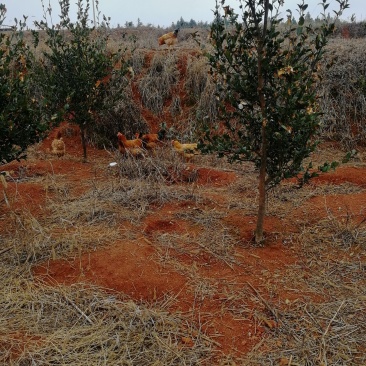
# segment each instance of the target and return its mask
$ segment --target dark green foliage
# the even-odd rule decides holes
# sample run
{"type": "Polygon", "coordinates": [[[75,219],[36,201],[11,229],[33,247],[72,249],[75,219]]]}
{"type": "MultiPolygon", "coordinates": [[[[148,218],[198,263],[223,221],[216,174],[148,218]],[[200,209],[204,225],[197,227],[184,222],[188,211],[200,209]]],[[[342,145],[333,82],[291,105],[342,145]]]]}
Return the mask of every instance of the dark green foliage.
{"type": "MultiPolygon", "coordinates": [[[[43,105],[44,101],[37,92],[34,82],[32,71],[34,63],[34,57],[28,46],[24,40],[23,28],[26,26],[25,21],[19,21],[13,29],[4,33],[0,33],[0,165],[15,159],[21,159],[26,157],[25,152],[28,146],[41,140],[48,127],[47,119],[44,113],[43,105]]],[[[6,11],[4,5],[0,4],[0,25],[2,24],[6,11]]]]}
{"type": "MultiPolygon", "coordinates": [[[[127,72],[127,65],[122,58],[123,54],[121,49],[110,53],[107,48],[107,43],[109,38],[108,27],[108,19],[104,18],[104,27],[96,28],[89,25],[90,21],[88,17],[90,7],[89,0],[78,0],[77,4],[78,10],[76,23],[71,22],[69,15],[69,0],[59,0],[61,11],[59,26],[50,25],[45,17],[44,21],[37,23],[38,27],[46,33],[46,45],[50,48],[43,53],[41,75],[46,86],[44,93],[48,101],[48,106],[55,114],[57,121],[67,120],[80,126],[84,152],[84,160],[86,160],[86,131],[91,131],[104,112],[112,109],[123,95],[123,91],[128,82],[124,76],[127,72]]],[[[38,32],[33,32],[35,45],[38,45],[38,32]]]]}

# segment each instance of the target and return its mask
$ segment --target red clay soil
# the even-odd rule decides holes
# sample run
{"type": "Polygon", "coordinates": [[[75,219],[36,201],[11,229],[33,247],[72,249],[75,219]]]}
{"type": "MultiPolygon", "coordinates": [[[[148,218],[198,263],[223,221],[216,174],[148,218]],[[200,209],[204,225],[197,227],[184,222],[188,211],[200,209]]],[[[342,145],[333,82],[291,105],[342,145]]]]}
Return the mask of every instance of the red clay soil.
{"type": "MultiPolygon", "coordinates": [[[[106,248],[86,253],[79,258],[49,261],[34,268],[34,275],[51,284],[71,284],[79,282],[96,284],[112,291],[123,292],[135,300],[151,302],[171,297],[168,310],[192,314],[192,320],[200,323],[205,331],[216,340],[218,348],[224,353],[245,354],[267,334],[276,324],[271,314],[260,322],[254,315],[258,304],[252,303],[252,316],[245,318],[238,318],[223,309],[230,300],[224,294],[228,283],[240,293],[244,286],[250,285],[253,291],[271,285],[273,276],[286,276],[286,269],[291,265],[299,262],[297,252],[283,240],[285,236],[295,230],[291,225],[276,218],[267,217],[265,229],[270,235],[270,239],[264,247],[238,246],[234,252],[238,263],[229,265],[208,252],[194,246],[183,253],[172,249],[167,250],[167,254],[174,256],[182,266],[196,268],[197,275],[209,284],[218,288],[217,295],[197,298],[191,289],[196,279],[185,277],[176,267],[157,260],[159,253],[153,241],[157,232],[186,234],[189,247],[189,237],[199,234],[199,227],[177,218],[174,214],[184,207],[195,209],[195,202],[170,203],[156,210],[153,215],[146,217],[140,227],[140,234],[136,239],[128,241],[116,240],[106,248]]],[[[3,170],[13,171],[13,176],[37,177],[44,178],[50,173],[61,174],[74,190],[74,194],[85,191],[85,181],[96,178],[97,162],[108,161],[108,153],[88,147],[89,163],[85,164],[81,163],[82,150],[79,137],[68,125],[63,125],[63,134],[67,148],[66,156],[59,159],[54,157],[47,160],[35,159],[19,163],[12,163],[2,167],[3,170]]],[[[52,191],[46,193],[43,183],[29,182],[24,178],[15,183],[9,182],[7,194],[12,204],[12,210],[30,210],[35,217],[45,215],[47,195],[52,195],[52,191]]],[[[331,181],[337,184],[347,181],[363,186],[366,184],[363,170],[351,167],[338,169],[334,172],[316,180],[315,185],[331,181]]],[[[222,189],[236,178],[234,173],[204,168],[198,170],[197,184],[202,185],[206,184],[222,189]]],[[[234,228],[238,228],[244,243],[252,235],[255,221],[254,217],[244,217],[233,211],[224,220],[234,228]]],[[[366,206],[366,193],[358,193],[351,195],[335,196],[329,204],[334,210],[338,207],[348,207],[353,211],[357,211],[357,207],[366,206]]],[[[320,198],[315,198],[306,204],[310,204],[315,218],[325,217],[324,203],[320,198]]],[[[284,289],[277,289],[278,300],[294,300],[303,298],[304,294],[284,289]]],[[[44,141],[40,149],[46,153],[57,130],[44,141]]],[[[5,230],[7,219],[2,214],[3,221],[0,226],[5,230]]],[[[234,300],[233,306],[240,307],[241,304],[234,300]]],[[[245,304],[251,304],[248,298],[245,304]]]]}
{"type": "Polygon", "coordinates": [[[366,187],[366,178],[364,168],[356,167],[340,167],[335,170],[337,171],[332,171],[327,174],[322,175],[316,178],[312,183],[316,185],[318,184],[331,183],[337,185],[347,182],[363,187],[366,187]]]}
{"type": "Polygon", "coordinates": [[[25,350],[29,350],[36,349],[42,342],[42,338],[35,336],[31,336],[27,334],[27,335],[21,332],[15,332],[11,333],[6,334],[7,341],[0,341],[0,345],[1,349],[7,349],[6,355],[1,355],[4,356],[1,360],[7,363],[5,364],[12,365],[12,360],[16,360],[25,350]]]}

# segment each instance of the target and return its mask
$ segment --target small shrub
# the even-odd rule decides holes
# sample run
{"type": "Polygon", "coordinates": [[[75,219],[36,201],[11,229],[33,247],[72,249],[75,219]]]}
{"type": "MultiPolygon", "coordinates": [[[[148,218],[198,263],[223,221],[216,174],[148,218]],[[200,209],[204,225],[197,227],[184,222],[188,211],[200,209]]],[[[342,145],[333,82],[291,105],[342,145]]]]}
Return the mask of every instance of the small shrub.
{"type": "MultiPolygon", "coordinates": [[[[26,150],[28,146],[40,141],[49,127],[50,123],[44,108],[45,101],[38,92],[33,73],[35,61],[34,56],[30,48],[26,43],[24,39],[24,29],[26,25],[25,20],[17,22],[14,28],[6,33],[0,33],[0,165],[15,159],[21,159],[26,157],[26,150]]],[[[5,6],[0,3],[0,26],[4,19],[6,12],[5,6]]]]}
{"type": "MultiPolygon", "coordinates": [[[[110,148],[117,147],[117,132],[122,132],[132,138],[136,132],[147,132],[148,128],[147,124],[143,119],[140,108],[134,101],[130,84],[125,87],[123,96],[117,102],[113,107],[107,110],[96,118],[95,123],[87,127],[87,133],[88,139],[98,147],[105,147],[110,148]]],[[[113,93],[115,92],[113,89],[110,91],[112,100],[114,98],[113,93]]],[[[108,93],[105,98],[108,99],[110,94],[108,93]]]]}
{"type": "MultiPolygon", "coordinates": [[[[46,43],[48,50],[43,51],[43,57],[40,61],[43,65],[41,77],[45,86],[44,93],[47,97],[49,108],[56,114],[58,122],[65,119],[80,126],[83,148],[83,156],[85,161],[87,157],[86,146],[86,133],[88,129],[93,127],[98,119],[104,112],[112,109],[121,98],[127,83],[123,77],[127,72],[128,66],[123,57],[123,53],[121,49],[113,53],[108,52],[107,45],[109,37],[108,19],[104,17],[104,27],[97,28],[88,26],[90,5],[89,0],[77,0],[77,19],[75,23],[71,22],[69,15],[70,0],[59,0],[61,11],[59,27],[55,27],[46,17],[44,21],[36,22],[37,26],[46,33],[46,43]]],[[[39,32],[33,32],[35,46],[39,44],[39,32]]],[[[48,12],[51,16],[51,8],[48,12]]]]}
{"type": "MultiPolygon", "coordinates": [[[[324,49],[334,29],[334,24],[326,20],[325,12],[329,4],[323,0],[323,22],[318,29],[305,24],[305,12],[308,6],[304,1],[298,5],[299,19],[296,25],[292,24],[292,15],[290,11],[285,31],[280,29],[282,20],[279,16],[283,1],[277,0],[258,2],[247,0],[242,3],[240,17],[231,9],[230,14],[220,15],[220,2],[216,1],[215,19],[211,29],[214,51],[209,58],[212,74],[218,89],[217,98],[224,97],[220,106],[220,114],[225,122],[212,125],[208,121],[205,132],[204,151],[217,151],[220,157],[228,157],[230,161],[252,161],[259,171],[258,188],[259,194],[257,224],[255,232],[255,243],[260,244],[264,239],[264,220],[266,208],[267,191],[286,178],[295,177],[302,173],[302,179],[307,180],[313,175],[309,172],[311,164],[303,168],[303,162],[315,149],[317,143],[315,137],[319,129],[321,113],[318,106],[316,84],[318,76],[318,66],[324,55],[324,49]]],[[[340,1],[338,16],[348,5],[348,0],[340,1]]],[[[220,1],[222,6],[226,1],[220,1]]]]}

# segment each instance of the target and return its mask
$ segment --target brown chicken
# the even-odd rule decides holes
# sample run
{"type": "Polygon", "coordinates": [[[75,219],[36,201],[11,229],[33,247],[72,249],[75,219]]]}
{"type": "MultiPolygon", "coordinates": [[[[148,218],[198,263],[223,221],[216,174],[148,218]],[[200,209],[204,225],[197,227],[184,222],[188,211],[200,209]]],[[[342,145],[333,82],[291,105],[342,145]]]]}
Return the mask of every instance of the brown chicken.
{"type": "Polygon", "coordinates": [[[175,32],[170,32],[165,34],[158,38],[158,42],[160,46],[165,44],[169,46],[171,46],[177,43],[177,37],[179,30],[178,28],[173,31],[175,32]]]}
{"type": "Polygon", "coordinates": [[[135,136],[140,139],[142,140],[142,144],[143,148],[151,152],[157,148],[159,144],[159,140],[158,139],[157,134],[148,134],[136,133],[135,136]]]}
{"type": "Polygon", "coordinates": [[[134,157],[140,157],[144,156],[143,152],[144,152],[142,140],[138,138],[132,140],[128,140],[125,135],[119,132],[118,132],[117,136],[118,140],[118,149],[122,155],[131,155],[134,157]]]}
{"type": "Polygon", "coordinates": [[[119,132],[117,134],[118,140],[121,144],[122,143],[125,148],[141,148],[143,143],[141,139],[137,138],[137,139],[128,140],[125,135],[119,132]]]}
{"type": "Polygon", "coordinates": [[[52,141],[51,146],[51,153],[58,156],[59,157],[63,156],[65,153],[65,144],[62,138],[62,137],[60,130],[57,134],[56,138],[52,141]]]}
{"type": "Polygon", "coordinates": [[[144,134],[140,133],[136,133],[135,136],[143,141],[143,147],[148,150],[151,150],[163,145],[164,144],[163,140],[165,139],[166,134],[166,130],[162,129],[157,133],[150,133],[144,134]]]}

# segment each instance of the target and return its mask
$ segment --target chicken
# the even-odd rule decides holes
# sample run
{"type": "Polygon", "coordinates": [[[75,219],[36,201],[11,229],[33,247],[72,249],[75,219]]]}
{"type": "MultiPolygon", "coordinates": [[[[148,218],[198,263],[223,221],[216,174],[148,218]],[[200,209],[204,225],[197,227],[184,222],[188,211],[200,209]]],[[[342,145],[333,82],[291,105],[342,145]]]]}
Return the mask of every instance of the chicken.
{"type": "Polygon", "coordinates": [[[125,135],[120,132],[117,133],[118,140],[126,149],[131,148],[142,148],[143,143],[141,139],[140,138],[129,140],[127,139],[125,135]]]}
{"type": "Polygon", "coordinates": [[[150,133],[146,134],[138,133],[135,134],[136,138],[140,138],[141,139],[143,143],[143,147],[148,150],[151,150],[156,148],[162,145],[165,138],[166,132],[166,130],[162,129],[157,133],[150,133]]]}
{"type": "Polygon", "coordinates": [[[122,155],[131,155],[134,157],[143,157],[144,155],[143,143],[141,139],[137,138],[138,139],[128,140],[125,135],[119,132],[118,132],[117,136],[118,140],[118,149],[122,155]]]}
{"type": "Polygon", "coordinates": [[[166,44],[167,46],[171,46],[177,43],[177,37],[179,30],[178,28],[173,31],[175,32],[170,32],[165,34],[158,38],[158,42],[160,46],[166,44]]]}
{"type": "Polygon", "coordinates": [[[139,148],[137,147],[135,148],[131,148],[125,149],[125,151],[124,155],[127,156],[131,156],[135,158],[141,158],[145,157],[145,153],[144,155],[145,150],[143,148],[139,148]]]}
{"type": "Polygon", "coordinates": [[[172,140],[172,145],[175,151],[182,156],[185,160],[190,161],[195,155],[199,155],[200,153],[198,149],[198,144],[196,143],[187,143],[183,144],[176,140],[172,140]]]}
{"type": "Polygon", "coordinates": [[[60,131],[58,131],[56,138],[52,141],[51,146],[51,153],[58,156],[59,157],[63,156],[65,153],[65,144],[64,142],[60,131]]]}
{"type": "Polygon", "coordinates": [[[198,144],[196,143],[180,143],[180,142],[176,140],[172,140],[172,144],[175,150],[178,151],[193,151],[197,150],[198,146],[198,144]]]}
{"type": "Polygon", "coordinates": [[[136,132],[135,137],[142,140],[144,145],[144,143],[148,143],[155,142],[155,143],[159,141],[158,134],[154,134],[150,133],[150,134],[137,133],[136,132]]]}
{"type": "Polygon", "coordinates": [[[135,134],[136,138],[140,138],[142,140],[143,148],[147,150],[151,151],[158,147],[159,141],[157,134],[147,134],[137,133],[135,134]]]}

